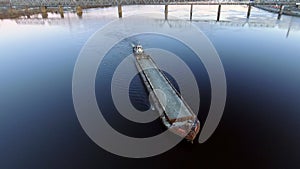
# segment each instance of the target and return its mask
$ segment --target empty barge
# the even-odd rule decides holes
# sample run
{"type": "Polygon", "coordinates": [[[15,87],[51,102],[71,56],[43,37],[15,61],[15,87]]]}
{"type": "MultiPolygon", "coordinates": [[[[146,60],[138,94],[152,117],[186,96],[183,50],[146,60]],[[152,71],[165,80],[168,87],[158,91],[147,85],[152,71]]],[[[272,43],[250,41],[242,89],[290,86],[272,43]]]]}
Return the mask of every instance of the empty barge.
{"type": "Polygon", "coordinates": [[[185,138],[189,141],[193,141],[198,133],[200,129],[200,123],[196,116],[167,78],[161,70],[157,67],[155,63],[149,55],[145,54],[141,45],[137,45],[133,47],[133,53],[135,57],[136,61],[136,66],[150,95],[150,97],[154,104],[154,106],[159,113],[162,121],[165,126],[172,132],[181,137],[185,138]]]}

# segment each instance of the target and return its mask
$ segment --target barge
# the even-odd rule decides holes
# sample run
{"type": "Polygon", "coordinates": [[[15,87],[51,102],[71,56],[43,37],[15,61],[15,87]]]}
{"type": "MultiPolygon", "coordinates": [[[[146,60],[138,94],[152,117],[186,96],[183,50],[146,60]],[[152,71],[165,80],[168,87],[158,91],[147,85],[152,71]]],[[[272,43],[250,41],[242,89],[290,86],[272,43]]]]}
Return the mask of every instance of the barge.
{"type": "Polygon", "coordinates": [[[189,141],[193,142],[198,133],[200,129],[200,123],[197,117],[183,99],[179,92],[177,91],[162,71],[158,68],[153,59],[149,55],[145,54],[143,49],[141,45],[133,46],[133,53],[135,57],[136,62],[136,66],[143,81],[150,95],[150,98],[153,102],[154,106],[158,112],[162,121],[163,125],[173,133],[179,136],[184,138],[189,141]]]}

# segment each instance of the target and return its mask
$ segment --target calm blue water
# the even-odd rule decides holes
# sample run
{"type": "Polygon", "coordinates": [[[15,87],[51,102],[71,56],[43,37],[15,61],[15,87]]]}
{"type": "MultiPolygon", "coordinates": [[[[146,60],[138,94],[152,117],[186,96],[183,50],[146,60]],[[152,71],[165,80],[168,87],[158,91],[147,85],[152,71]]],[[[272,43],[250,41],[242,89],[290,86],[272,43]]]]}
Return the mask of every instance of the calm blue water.
{"type": "MultiPolygon", "coordinates": [[[[65,15],[65,19],[60,19],[58,15],[49,15],[49,19],[43,21],[39,15],[36,19],[0,20],[0,162],[0,168],[6,169],[43,168],[180,168],[299,168],[300,147],[298,141],[300,137],[300,104],[299,100],[300,92],[299,88],[300,84],[300,18],[285,16],[279,21],[276,20],[276,14],[254,9],[249,20],[245,19],[247,8],[241,7],[232,8],[226,7],[222,8],[222,22],[214,22],[216,8],[212,6],[206,7],[194,7],[194,23],[211,41],[218,52],[226,73],[228,89],[227,101],[223,117],[216,131],[210,139],[204,144],[189,144],[184,141],[169,151],[159,156],[143,159],[129,159],[116,156],[105,151],[92,142],[82,129],[77,119],[72,100],[72,76],[75,63],[81,49],[89,37],[100,28],[117,18],[117,8],[93,9],[85,11],[82,19],[71,13],[65,15]]],[[[114,54],[109,52],[104,61],[110,64],[102,70],[98,70],[96,81],[96,92],[98,101],[105,105],[104,109],[113,113],[104,115],[114,128],[125,134],[142,137],[154,135],[164,130],[158,120],[149,124],[139,125],[122,119],[109,104],[108,84],[113,69],[122,59],[122,54],[119,58],[109,57],[114,54]],[[125,128],[121,128],[125,124],[129,125],[125,128]]],[[[210,85],[205,69],[200,64],[195,64],[187,51],[183,50],[184,46],[169,38],[150,34],[133,38],[132,41],[139,41],[147,47],[160,47],[177,52],[182,52],[180,56],[190,67],[197,78],[201,99],[199,118],[202,124],[205,120],[210,102],[210,85]]],[[[136,77],[131,84],[130,96],[133,104],[141,109],[150,108],[146,93],[143,89],[140,79],[136,77]]],[[[123,8],[124,16],[147,11],[163,12],[163,6],[132,6],[123,8]]],[[[176,8],[169,6],[170,14],[185,20],[189,19],[189,7],[181,6],[176,8]]],[[[130,46],[126,41],[115,46],[125,56],[131,52],[130,46]]],[[[172,20],[167,23],[171,26],[179,26],[181,21],[172,20]]]]}

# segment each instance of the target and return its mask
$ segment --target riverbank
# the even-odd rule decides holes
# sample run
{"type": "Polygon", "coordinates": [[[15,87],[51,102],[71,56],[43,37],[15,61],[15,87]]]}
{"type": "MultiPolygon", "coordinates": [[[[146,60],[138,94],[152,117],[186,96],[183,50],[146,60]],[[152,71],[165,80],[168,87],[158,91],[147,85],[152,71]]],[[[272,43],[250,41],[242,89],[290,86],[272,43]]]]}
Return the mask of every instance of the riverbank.
{"type": "Polygon", "coordinates": [[[0,9],[0,19],[16,19],[21,17],[25,17],[29,18],[34,15],[39,14],[41,14],[43,18],[47,18],[48,17],[48,13],[52,13],[61,14],[62,18],[65,11],[66,12],[75,12],[79,15],[77,16],[82,16],[82,11],[83,9],[98,8],[102,8],[111,7],[111,5],[105,5],[107,6],[100,5],[102,6],[85,6],[83,7],[79,6],[75,8],[67,7],[69,8],[63,7],[44,7],[28,8],[22,9],[24,8],[10,8],[8,7],[0,9]]]}
{"type": "MultiPolygon", "coordinates": [[[[64,17],[64,13],[67,12],[77,13],[77,14],[80,18],[84,9],[97,8],[104,8],[111,7],[111,5],[102,6],[104,5],[100,6],[89,6],[79,7],[81,6],[75,7],[45,7],[23,8],[11,8],[8,6],[4,6],[0,7],[0,19],[11,19],[26,18],[30,18],[34,15],[41,14],[43,18],[47,18],[48,17],[48,13],[51,13],[60,14],[62,18],[64,17]]],[[[295,6],[286,6],[283,10],[283,14],[292,16],[296,16],[300,17],[300,9],[299,9],[295,6]]],[[[255,7],[263,10],[275,13],[279,13],[280,7],[281,6],[271,6],[255,5],[255,7]]]]}

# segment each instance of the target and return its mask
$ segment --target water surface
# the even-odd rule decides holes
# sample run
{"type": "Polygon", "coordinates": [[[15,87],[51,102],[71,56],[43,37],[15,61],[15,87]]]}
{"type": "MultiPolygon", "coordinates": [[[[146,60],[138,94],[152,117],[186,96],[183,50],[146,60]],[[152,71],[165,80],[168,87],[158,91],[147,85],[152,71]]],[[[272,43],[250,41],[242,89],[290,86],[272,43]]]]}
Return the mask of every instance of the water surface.
{"type": "MultiPolygon", "coordinates": [[[[105,25],[117,18],[117,8],[92,9],[84,11],[82,20],[72,13],[66,13],[64,19],[60,19],[59,15],[50,14],[47,20],[38,15],[28,19],[6,20],[0,21],[0,132],[0,168],[118,168],[255,168],[299,168],[300,147],[299,143],[300,117],[299,113],[300,60],[299,48],[300,40],[300,18],[284,16],[278,21],[275,14],[253,8],[249,21],[245,19],[247,8],[242,6],[230,7],[222,7],[221,22],[215,22],[217,6],[194,6],[193,22],[211,41],[218,52],[226,73],[228,89],[227,101],[223,117],[215,133],[206,143],[192,145],[183,141],[171,150],[159,156],[143,159],[131,159],[119,157],[105,151],[92,142],[82,129],[77,119],[72,100],[72,76],[75,63],[81,49],[90,36],[105,25]]],[[[154,24],[167,24],[171,27],[183,26],[181,20],[189,20],[189,6],[169,6],[169,14],[179,17],[179,20],[164,21],[163,14],[164,6],[128,6],[123,8],[123,17],[144,12],[162,12],[162,19],[154,24]]],[[[163,130],[158,121],[140,126],[121,118],[117,113],[107,114],[113,126],[125,134],[145,137],[159,133],[163,130]],[[122,127],[127,124],[127,128],[122,127]]],[[[196,75],[201,95],[201,104],[198,118],[204,123],[210,103],[210,86],[207,74],[201,63],[193,64],[186,52],[182,56],[196,75]]],[[[146,47],[164,47],[175,52],[183,48],[176,41],[156,35],[144,35],[137,40],[144,42],[146,47]]],[[[114,65],[121,61],[108,55],[105,62],[110,63],[104,69],[104,74],[99,70],[96,81],[97,86],[96,91],[98,102],[111,96],[101,88],[109,84],[109,80],[102,81],[101,76],[108,77],[114,65]]],[[[129,91],[133,104],[142,109],[149,108],[146,92],[137,76],[132,82],[133,89],[129,91]]],[[[124,53],[119,57],[124,57],[130,51],[130,45],[120,43],[119,53],[124,53]]],[[[107,113],[112,112],[113,108],[107,105],[107,113]]]]}

